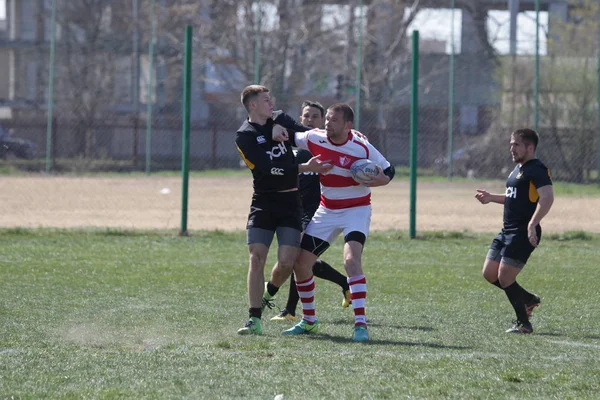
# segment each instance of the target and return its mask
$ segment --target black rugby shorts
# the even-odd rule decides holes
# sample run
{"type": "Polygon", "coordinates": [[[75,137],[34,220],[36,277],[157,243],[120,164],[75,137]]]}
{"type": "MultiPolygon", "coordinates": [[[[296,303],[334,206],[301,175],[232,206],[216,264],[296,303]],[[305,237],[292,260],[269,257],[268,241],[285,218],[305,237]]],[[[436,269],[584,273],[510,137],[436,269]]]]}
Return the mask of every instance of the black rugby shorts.
{"type": "Polygon", "coordinates": [[[279,192],[254,194],[252,200],[246,228],[259,228],[271,231],[275,231],[279,227],[289,227],[300,231],[302,227],[301,219],[302,215],[302,209],[300,197],[298,191],[292,191],[290,192],[279,192]]]}
{"type": "MultiPolygon", "coordinates": [[[[527,229],[520,229],[515,231],[509,232],[502,231],[494,238],[490,247],[490,250],[495,250],[500,252],[501,257],[503,257],[519,261],[525,264],[533,251],[535,250],[535,247],[530,244],[528,237],[527,229]]],[[[541,240],[541,227],[537,226],[538,244],[541,240]]]]}

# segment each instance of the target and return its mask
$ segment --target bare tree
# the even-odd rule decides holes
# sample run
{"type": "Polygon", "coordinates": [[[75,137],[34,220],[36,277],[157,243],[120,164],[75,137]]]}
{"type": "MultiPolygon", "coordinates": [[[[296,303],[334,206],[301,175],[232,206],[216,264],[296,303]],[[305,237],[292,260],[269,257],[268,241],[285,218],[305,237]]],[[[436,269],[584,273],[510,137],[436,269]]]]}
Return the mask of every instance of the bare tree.
{"type": "MultiPolygon", "coordinates": [[[[597,64],[595,58],[589,56],[597,52],[598,2],[590,0],[571,2],[570,21],[552,20],[552,35],[548,37],[548,55],[542,57],[540,62],[539,119],[540,133],[543,143],[540,147],[540,155],[550,166],[556,179],[581,183],[590,181],[596,155],[597,106],[597,64]]],[[[511,107],[503,108],[499,119],[511,122],[504,125],[511,129],[520,126],[532,126],[535,100],[533,91],[534,75],[534,58],[530,56],[522,56],[517,58],[514,66],[509,65],[509,59],[504,63],[500,71],[505,83],[509,81],[508,70],[515,76],[514,92],[504,85],[503,106],[512,103],[511,107]]],[[[494,139],[498,134],[498,130],[507,128],[494,125],[476,151],[479,153],[494,154],[501,143],[494,139]]],[[[481,161],[479,166],[483,175],[496,176],[496,171],[500,170],[502,159],[488,157],[485,161],[481,161]]]]}
{"type": "MultiPolygon", "coordinates": [[[[299,0],[281,1],[261,1],[246,0],[242,1],[210,1],[210,23],[208,36],[211,41],[204,46],[208,49],[207,56],[214,63],[230,62],[241,75],[241,80],[246,84],[254,82],[255,72],[259,72],[259,82],[271,87],[279,105],[285,108],[294,100],[292,95],[300,91],[307,82],[315,81],[331,68],[331,58],[329,53],[323,49],[327,48],[326,33],[321,30],[322,6],[299,0]]],[[[239,91],[240,82],[224,79],[224,84],[238,85],[229,89],[239,91]]]]}
{"type": "MultiPolygon", "coordinates": [[[[555,141],[561,143],[561,159],[570,175],[565,178],[577,182],[585,182],[591,179],[590,172],[594,168],[595,152],[595,132],[598,124],[597,115],[597,59],[589,57],[598,51],[597,34],[599,28],[597,18],[599,5],[597,1],[585,0],[583,1],[571,1],[570,17],[568,22],[553,20],[553,36],[549,41],[549,50],[553,56],[547,61],[551,64],[542,72],[541,81],[544,86],[554,85],[556,89],[542,91],[542,105],[548,105],[551,110],[560,109],[560,118],[553,120],[550,125],[555,141]]],[[[545,116],[545,107],[541,106],[542,116],[545,116]]]]}
{"type": "Polygon", "coordinates": [[[61,35],[59,51],[56,61],[58,82],[56,99],[57,110],[61,118],[74,122],[75,153],[89,159],[93,154],[93,135],[94,125],[106,115],[107,107],[113,103],[113,83],[116,57],[122,51],[123,43],[114,40],[119,36],[112,32],[111,20],[119,15],[111,12],[111,0],[83,0],[75,2],[62,1],[57,23],[61,26],[61,35]]]}

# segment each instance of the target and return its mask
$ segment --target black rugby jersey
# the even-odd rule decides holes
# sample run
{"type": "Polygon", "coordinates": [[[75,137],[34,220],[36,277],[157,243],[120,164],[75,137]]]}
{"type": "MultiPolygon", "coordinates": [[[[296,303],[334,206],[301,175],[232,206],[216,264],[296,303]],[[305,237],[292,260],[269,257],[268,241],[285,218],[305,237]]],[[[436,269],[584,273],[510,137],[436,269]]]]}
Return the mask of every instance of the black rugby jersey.
{"type": "Polygon", "coordinates": [[[538,159],[532,159],[521,165],[517,165],[507,179],[504,204],[504,214],[503,221],[505,230],[509,230],[526,229],[529,222],[536,209],[539,198],[537,188],[548,185],[552,185],[552,181],[549,169],[538,159]]]}
{"type": "Polygon", "coordinates": [[[298,187],[298,167],[289,141],[283,142],[277,142],[272,139],[272,128],[275,123],[287,129],[295,131],[306,131],[311,129],[300,124],[291,117],[281,111],[275,111],[272,118],[268,119],[265,125],[249,122],[247,119],[237,131],[235,142],[242,159],[253,174],[253,185],[255,193],[277,192],[298,187]]]}
{"type": "MultiPolygon", "coordinates": [[[[314,210],[319,207],[321,193],[320,182],[320,177],[318,173],[310,172],[304,172],[299,175],[299,189],[303,207],[305,211],[314,210]]],[[[298,164],[306,163],[314,156],[307,150],[299,149],[296,156],[298,164]]]]}

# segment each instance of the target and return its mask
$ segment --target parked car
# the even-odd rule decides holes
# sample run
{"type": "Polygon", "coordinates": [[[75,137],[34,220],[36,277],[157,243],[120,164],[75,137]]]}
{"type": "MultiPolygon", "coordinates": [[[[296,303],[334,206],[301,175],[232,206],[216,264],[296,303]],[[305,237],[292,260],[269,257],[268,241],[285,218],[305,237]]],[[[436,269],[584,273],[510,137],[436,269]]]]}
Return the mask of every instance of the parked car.
{"type": "Polygon", "coordinates": [[[33,159],[35,156],[36,147],[34,143],[26,139],[15,137],[1,126],[0,127],[0,158],[3,159],[17,158],[24,159],[33,159]]]}

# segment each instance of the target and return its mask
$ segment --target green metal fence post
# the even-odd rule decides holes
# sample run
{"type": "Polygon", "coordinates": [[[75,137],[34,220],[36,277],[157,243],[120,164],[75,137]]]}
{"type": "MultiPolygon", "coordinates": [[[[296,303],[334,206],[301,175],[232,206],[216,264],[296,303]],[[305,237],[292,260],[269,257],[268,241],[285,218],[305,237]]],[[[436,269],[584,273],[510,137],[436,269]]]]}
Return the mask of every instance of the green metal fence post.
{"type": "Polygon", "coordinates": [[[540,65],[539,44],[540,41],[539,36],[539,27],[540,5],[539,0],[535,0],[536,24],[535,49],[535,61],[534,84],[534,128],[539,134],[539,73],[540,65]]]}
{"type": "Polygon", "coordinates": [[[155,0],[151,0],[150,7],[151,29],[151,34],[149,42],[149,47],[148,54],[149,60],[147,94],[146,107],[146,156],[145,171],[147,176],[149,176],[151,171],[152,131],[153,89],[154,82],[153,81],[154,57],[154,42],[156,34],[156,23],[155,0]]]}
{"type": "Polygon", "coordinates": [[[418,87],[419,53],[419,31],[415,30],[412,35],[412,45],[411,84],[410,125],[410,220],[409,235],[411,239],[416,238],[416,192],[417,170],[417,143],[418,121],[418,87]]]}
{"type": "Polygon", "coordinates": [[[260,74],[261,52],[261,30],[262,20],[261,5],[260,0],[257,2],[255,2],[256,6],[256,11],[257,15],[256,20],[256,29],[254,49],[254,84],[260,84],[260,74]]]}
{"type": "Polygon", "coordinates": [[[597,102],[598,100],[597,109],[598,114],[597,125],[597,172],[596,181],[600,186],[600,4],[598,4],[597,23],[597,80],[597,102]]]}
{"type": "Polygon", "coordinates": [[[180,236],[187,236],[188,197],[189,175],[189,153],[190,131],[190,114],[191,92],[191,77],[192,39],[192,27],[186,24],[185,31],[185,43],[184,66],[183,100],[182,147],[182,203],[180,236]]]}
{"type": "Polygon", "coordinates": [[[454,124],[454,60],[455,53],[454,30],[455,0],[451,0],[451,31],[450,35],[451,45],[451,50],[449,58],[449,86],[448,123],[448,132],[447,155],[448,165],[447,176],[448,180],[451,180],[453,175],[453,146],[454,142],[453,138],[454,124]]]}
{"type": "Polygon", "coordinates": [[[55,49],[56,15],[57,2],[54,0],[52,1],[51,20],[51,32],[50,43],[49,66],[48,91],[47,114],[46,150],[46,157],[45,170],[48,174],[52,168],[52,161],[54,158],[52,153],[53,147],[52,143],[53,141],[52,129],[53,123],[53,105],[54,79],[55,49]]]}
{"type": "Polygon", "coordinates": [[[361,97],[361,85],[362,63],[363,37],[363,24],[364,12],[363,1],[359,0],[360,16],[359,20],[357,48],[357,64],[355,78],[355,98],[354,117],[354,121],[353,125],[356,130],[360,130],[360,119],[361,97]]]}

